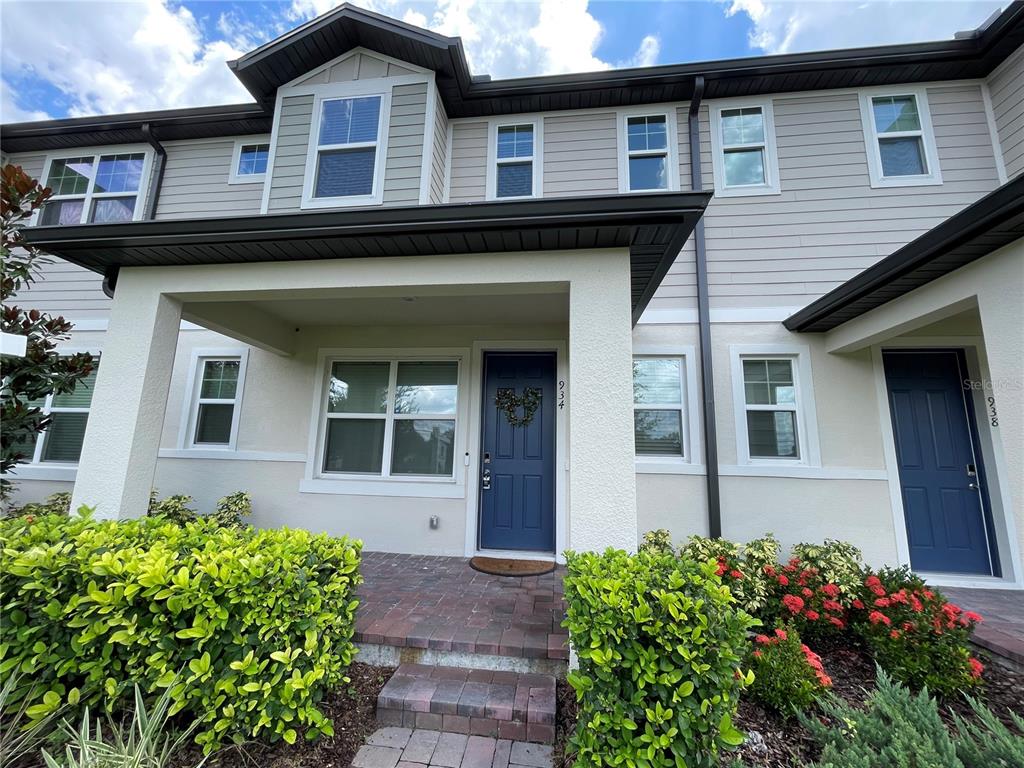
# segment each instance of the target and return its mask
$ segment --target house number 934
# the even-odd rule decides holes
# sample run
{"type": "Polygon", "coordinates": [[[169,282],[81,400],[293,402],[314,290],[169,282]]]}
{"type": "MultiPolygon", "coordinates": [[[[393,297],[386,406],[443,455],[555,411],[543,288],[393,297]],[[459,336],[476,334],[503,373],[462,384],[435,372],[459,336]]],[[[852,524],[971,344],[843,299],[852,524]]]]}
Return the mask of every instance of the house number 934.
{"type": "Polygon", "coordinates": [[[563,410],[565,408],[566,400],[566,394],[565,390],[566,384],[564,380],[559,380],[558,385],[558,397],[557,406],[559,410],[563,410]]]}

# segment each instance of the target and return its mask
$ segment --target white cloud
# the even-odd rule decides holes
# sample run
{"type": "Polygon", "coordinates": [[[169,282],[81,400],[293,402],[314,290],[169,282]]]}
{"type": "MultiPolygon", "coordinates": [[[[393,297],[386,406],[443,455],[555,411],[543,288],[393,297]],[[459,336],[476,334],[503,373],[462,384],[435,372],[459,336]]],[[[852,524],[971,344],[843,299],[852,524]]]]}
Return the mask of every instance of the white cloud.
{"type": "Polygon", "coordinates": [[[976,28],[1006,0],[950,0],[946,2],[923,2],[911,0],[870,0],[866,2],[799,0],[717,0],[727,6],[725,15],[745,14],[752,23],[749,39],[750,47],[758,51],[771,54],[949,39],[958,31],[976,28]]]}
{"type": "MultiPolygon", "coordinates": [[[[248,101],[252,100],[224,62],[238,57],[243,51],[226,40],[205,40],[193,15],[186,7],[169,7],[159,0],[145,0],[133,2],[98,3],[56,2],[46,4],[44,14],[39,3],[5,2],[1,61],[5,77],[38,77],[63,92],[70,100],[69,116],[248,101]]],[[[13,101],[4,87],[4,120],[17,119],[17,114],[6,109],[13,101]]]]}

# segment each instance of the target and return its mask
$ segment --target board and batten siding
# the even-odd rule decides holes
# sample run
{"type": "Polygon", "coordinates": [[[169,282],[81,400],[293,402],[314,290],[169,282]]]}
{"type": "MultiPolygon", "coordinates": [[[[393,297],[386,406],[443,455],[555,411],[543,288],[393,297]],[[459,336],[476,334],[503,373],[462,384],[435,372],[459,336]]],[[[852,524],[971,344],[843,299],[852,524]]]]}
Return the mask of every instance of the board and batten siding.
{"type": "MultiPolygon", "coordinates": [[[[155,215],[156,219],[174,219],[253,215],[259,214],[263,189],[263,183],[228,184],[235,142],[234,138],[164,142],[167,157],[160,195],[155,215]]],[[[265,136],[255,136],[252,141],[266,141],[265,136]]]]}
{"type": "MultiPolygon", "coordinates": [[[[714,197],[705,215],[712,308],[803,307],[990,192],[999,183],[980,85],[949,83],[927,89],[943,183],[939,185],[871,189],[865,143],[856,93],[780,96],[773,99],[782,194],[748,197],[714,197]]],[[[712,177],[707,104],[701,112],[702,169],[709,184],[712,177]]]]}
{"type": "Polygon", "coordinates": [[[377,57],[366,53],[356,53],[343,59],[329,68],[320,71],[296,83],[298,85],[324,84],[328,83],[347,82],[365,79],[373,79],[415,74],[415,70],[377,57]]]}
{"type": "Polygon", "coordinates": [[[429,187],[429,204],[439,204],[444,202],[446,170],[448,146],[448,135],[449,125],[444,106],[439,94],[435,93],[435,102],[433,144],[431,148],[431,157],[429,187]]]}
{"type": "Polygon", "coordinates": [[[384,177],[383,205],[418,205],[422,168],[426,113],[427,83],[395,86],[392,91],[387,153],[384,177]]]}
{"type": "Polygon", "coordinates": [[[1024,172],[1024,45],[1018,49],[991,74],[988,81],[994,119],[1001,148],[1007,177],[1012,178],[1024,172]]]}
{"type": "MultiPolygon", "coordinates": [[[[9,303],[53,315],[61,315],[72,321],[90,319],[102,320],[107,318],[111,302],[102,291],[102,276],[58,258],[51,256],[49,262],[41,265],[36,279],[32,286],[18,295],[9,303]]],[[[45,184],[42,175],[46,160],[46,153],[17,153],[7,156],[6,161],[22,167],[27,174],[45,184]]]]}

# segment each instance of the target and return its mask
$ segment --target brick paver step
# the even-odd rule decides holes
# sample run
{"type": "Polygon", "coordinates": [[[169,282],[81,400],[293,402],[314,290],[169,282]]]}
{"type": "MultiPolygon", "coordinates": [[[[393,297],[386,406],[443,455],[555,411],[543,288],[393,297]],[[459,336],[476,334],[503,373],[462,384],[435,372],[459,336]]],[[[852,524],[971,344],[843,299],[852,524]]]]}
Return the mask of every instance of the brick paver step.
{"type": "Polygon", "coordinates": [[[381,691],[378,698],[377,717],[381,725],[429,730],[526,742],[550,744],[555,740],[556,682],[552,675],[460,668],[406,663],[401,665],[381,691]]]}

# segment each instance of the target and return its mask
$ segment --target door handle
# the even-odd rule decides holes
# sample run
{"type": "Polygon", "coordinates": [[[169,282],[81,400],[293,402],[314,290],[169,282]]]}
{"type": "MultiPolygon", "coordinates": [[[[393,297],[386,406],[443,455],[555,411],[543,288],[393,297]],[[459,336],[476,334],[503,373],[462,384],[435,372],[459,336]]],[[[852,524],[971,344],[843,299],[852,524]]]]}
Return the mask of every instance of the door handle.
{"type": "Polygon", "coordinates": [[[972,482],[968,484],[968,488],[972,490],[979,490],[979,487],[977,483],[973,482],[972,482]]]}
{"type": "Polygon", "coordinates": [[[490,490],[491,486],[491,473],[490,469],[484,469],[482,475],[482,490],[490,490]]]}

